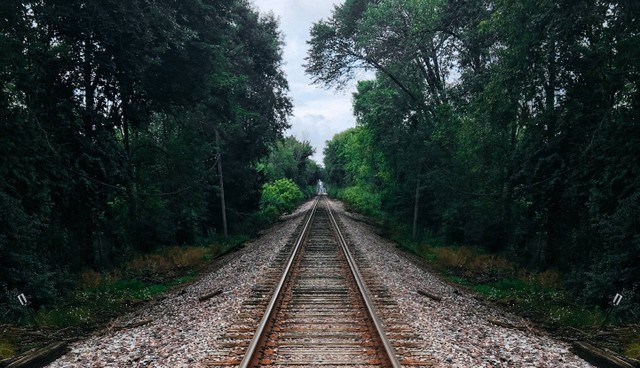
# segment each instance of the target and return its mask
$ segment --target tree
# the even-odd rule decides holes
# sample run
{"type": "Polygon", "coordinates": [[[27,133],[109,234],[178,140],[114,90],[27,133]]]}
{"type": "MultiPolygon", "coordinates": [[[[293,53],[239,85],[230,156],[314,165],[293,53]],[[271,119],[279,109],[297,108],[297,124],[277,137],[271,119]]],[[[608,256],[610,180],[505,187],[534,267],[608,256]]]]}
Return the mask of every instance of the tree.
{"type": "Polygon", "coordinates": [[[231,225],[259,207],[260,183],[254,167],[272,143],[283,135],[291,109],[287,83],[281,68],[282,39],[274,16],[262,17],[244,0],[166,2],[162,0],[144,1],[70,1],[50,0],[35,2],[10,0],[0,4],[0,82],[1,163],[0,206],[14,216],[2,218],[0,273],[3,277],[2,293],[19,288],[32,295],[37,304],[51,301],[49,297],[69,287],[71,277],[64,275],[85,268],[108,268],[132,251],[147,251],[170,244],[195,242],[223,224],[218,197],[222,192],[220,162],[225,161],[225,196],[231,225]]]}
{"type": "Polygon", "coordinates": [[[397,88],[409,101],[400,108],[405,117],[396,123],[401,124],[408,120],[414,131],[408,136],[413,138],[411,145],[413,156],[418,158],[410,178],[405,178],[414,183],[413,234],[417,233],[418,212],[425,171],[431,169],[421,158],[427,156],[421,143],[430,141],[438,125],[448,124],[442,118],[440,106],[448,105],[446,79],[452,65],[453,48],[450,34],[439,28],[439,18],[444,2],[437,0],[406,1],[398,0],[388,0],[376,2],[352,0],[335,9],[331,19],[314,24],[311,31],[312,38],[306,68],[307,73],[313,76],[316,83],[340,87],[354,77],[354,73],[359,69],[376,71],[378,80],[388,88],[397,88]]]}
{"type": "Polygon", "coordinates": [[[308,141],[298,141],[294,136],[289,136],[275,142],[269,151],[269,155],[262,160],[258,165],[258,169],[265,177],[267,181],[272,181],[287,178],[292,180],[309,195],[313,192],[318,180],[322,180],[322,171],[318,165],[310,158],[315,151],[308,141]]]}
{"type": "Polygon", "coordinates": [[[297,185],[290,179],[283,178],[264,184],[261,197],[261,206],[263,210],[269,211],[274,207],[278,214],[293,211],[304,197],[303,193],[297,185]]]}
{"type": "Polygon", "coordinates": [[[543,269],[551,268],[570,273],[574,290],[581,297],[604,306],[608,297],[606,285],[614,285],[631,297],[628,311],[638,307],[637,240],[630,228],[636,224],[636,213],[630,206],[637,198],[637,151],[629,145],[638,134],[639,83],[638,58],[638,5],[627,1],[546,1],[534,3],[517,0],[378,1],[350,1],[336,8],[331,18],[313,25],[307,69],[318,83],[341,87],[361,69],[376,71],[375,80],[360,82],[353,103],[359,131],[337,136],[328,144],[325,163],[330,181],[346,189],[355,184],[374,188],[377,178],[352,169],[354,157],[382,155],[388,169],[388,181],[379,205],[385,212],[414,223],[414,235],[420,227],[449,241],[481,245],[493,251],[507,253],[527,267],[543,269]],[[372,148],[347,144],[354,135],[370,136],[372,148]]]}
{"type": "Polygon", "coordinates": [[[394,190],[393,183],[389,178],[390,174],[383,155],[373,149],[373,134],[366,126],[359,125],[336,135],[326,144],[324,162],[327,174],[327,180],[332,192],[336,194],[348,204],[365,213],[375,216],[380,216],[381,202],[388,192],[394,190]]]}

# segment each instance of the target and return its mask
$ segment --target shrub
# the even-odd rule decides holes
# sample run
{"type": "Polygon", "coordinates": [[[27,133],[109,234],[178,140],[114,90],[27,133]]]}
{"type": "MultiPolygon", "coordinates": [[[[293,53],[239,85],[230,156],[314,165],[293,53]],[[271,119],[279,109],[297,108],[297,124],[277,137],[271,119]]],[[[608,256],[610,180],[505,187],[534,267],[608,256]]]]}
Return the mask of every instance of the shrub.
{"type": "Polygon", "coordinates": [[[375,192],[364,187],[356,185],[343,189],[338,193],[338,197],[346,203],[350,207],[366,215],[376,218],[382,218],[381,207],[381,196],[379,192],[375,192]]]}
{"type": "Polygon", "coordinates": [[[92,288],[96,288],[104,282],[106,276],[94,270],[90,269],[81,272],[78,277],[78,288],[83,289],[92,288]]]}
{"type": "Polygon", "coordinates": [[[559,272],[550,270],[546,270],[546,271],[536,274],[536,281],[542,286],[546,288],[555,289],[559,289],[563,288],[563,281],[562,276],[559,272]]]}
{"type": "Polygon", "coordinates": [[[167,258],[159,254],[149,254],[136,257],[130,261],[128,263],[125,268],[127,274],[134,275],[140,275],[163,274],[172,270],[173,265],[171,263],[167,258]]]}
{"type": "Polygon", "coordinates": [[[303,194],[299,187],[290,179],[279,179],[263,185],[260,203],[261,210],[270,213],[274,213],[274,207],[279,214],[293,211],[304,198],[303,194]]]}
{"type": "MultiPolygon", "coordinates": [[[[174,246],[165,249],[157,253],[137,256],[127,263],[125,267],[125,272],[130,275],[138,276],[142,276],[158,274],[172,274],[177,269],[197,268],[204,264],[207,258],[208,249],[204,247],[185,247],[174,246]]],[[[215,251],[212,246],[210,251],[215,251]]]]}
{"type": "Polygon", "coordinates": [[[208,251],[204,248],[198,247],[179,247],[175,246],[168,248],[165,252],[166,256],[175,267],[182,268],[188,268],[192,267],[194,268],[200,266],[205,258],[205,253],[208,251]]]}

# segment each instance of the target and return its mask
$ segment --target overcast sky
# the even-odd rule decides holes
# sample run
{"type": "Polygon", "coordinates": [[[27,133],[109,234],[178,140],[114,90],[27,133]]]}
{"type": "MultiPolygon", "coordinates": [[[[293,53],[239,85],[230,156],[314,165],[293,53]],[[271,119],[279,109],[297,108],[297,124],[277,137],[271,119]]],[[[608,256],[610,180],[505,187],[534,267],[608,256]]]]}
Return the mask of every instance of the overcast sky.
{"type": "Polygon", "coordinates": [[[290,95],[293,101],[293,115],[290,120],[292,127],[285,135],[293,135],[300,140],[309,140],[316,152],[312,158],[322,165],[322,152],[326,141],[331,139],[333,135],[356,125],[352,114],[351,103],[352,93],[355,87],[345,91],[326,90],[323,86],[311,85],[311,79],[305,74],[303,65],[307,52],[307,46],[306,41],[310,38],[309,31],[313,23],[330,17],[335,4],[339,4],[343,1],[321,0],[254,0],[255,7],[262,13],[273,12],[280,22],[280,30],[284,34],[285,44],[283,59],[285,63],[283,67],[289,81],[290,95]]]}

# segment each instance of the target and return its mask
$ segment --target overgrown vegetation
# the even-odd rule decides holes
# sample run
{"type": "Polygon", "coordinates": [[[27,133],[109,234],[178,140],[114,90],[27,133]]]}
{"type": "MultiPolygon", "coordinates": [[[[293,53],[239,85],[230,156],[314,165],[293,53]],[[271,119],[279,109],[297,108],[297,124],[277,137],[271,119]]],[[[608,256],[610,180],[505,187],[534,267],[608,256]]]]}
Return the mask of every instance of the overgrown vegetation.
{"type": "Polygon", "coordinates": [[[315,150],[308,141],[300,141],[291,135],[275,142],[269,149],[268,155],[259,162],[257,166],[258,172],[264,176],[267,182],[274,182],[280,179],[288,179],[295,183],[307,198],[315,195],[318,181],[324,179],[324,170],[314,161],[310,157],[314,154],[315,150]]]}
{"type": "Polygon", "coordinates": [[[267,181],[262,187],[260,202],[260,211],[253,217],[257,223],[270,223],[276,220],[282,214],[292,212],[301,202],[305,198],[309,198],[316,194],[318,182],[324,179],[324,170],[309,158],[314,154],[314,150],[308,141],[298,141],[293,135],[279,140],[269,148],[269,154],[258,163],[257,170],[267,181]]]}
{"type": "Polygon", "coordinates": [[[260,214],[267,222],[271,222],[278,218],[281,214],[292,212],[301,202],[304,198],[304,195],[296,183],[289,179],[280,179],[264,184],[260,204],[260,214]]]}
{"type": "MultiPolygon", "coordinates": [[[[77,275],[85,269],[107,272],[117,270],[135,254],[141,254],[137,268],[159,269],[182,266],[200,258],[199,250],[179,254],[183,259],[157,252],[173,245],[198,244],[201,240],[225,233],[224,216],[231,234],[258,230],[251,215],[259,210],[260,188],[267,181],[254,165],[268,155],[271,147],[282,138],[291,109],[287,82],[281,68],[283,41],[275,17],[258,13],[247,0],[197,1],[122,1],[105,0],[35,1],[6,0],[0,6],[0,242],[0,322],[13,324],[18,320],[16,295],[24,292],[42,320],[87,319],[83,307],[71,312],[55,309],[67,300],[77,275]]],[[[141,297],[159,292],[151,280],[140,280],[143,284],[113,284],[104,290],[138,290],[141,297]]]]}
{"type": "Polygon", "coordinates": [[[15,355],[16,352],[14,344],[10,341],[8,340],[0,339],[0,360],[9,358],[15,355]]]}
{"type": "MultiPolygon", "coordinates": [[[[199,274],[207,269],[212,260],[243,242],[247,238],[241,236],[221,242],[200,246],[176,246],[160,249],[150,254],[140,254],[133,257],[113,271],[107,272],[97,272],[93,270],[86,270],[80,273],[75,283],[75,288],[57,303],[41,307],[30,312],[24,308],[17,310],[24,325],[35,327],[39,330],[53,332],[66,329],[73,331],[88,330],[105,323],[118,316],[129,311],[143,303],[154,299],[174,288],[196,280],[199,274]]],[[[16,336],[3,332],[0,336],[0,359],[7,358],[30,348],[19,344],[19,330],[8,330],[16,336]]]]}
{"type": "Polygon", "coordinates": [[[493,253],[479,247],[443,245],[442,239],[415,240],[406,235],[408,230],[396,232],[395,239],[403,248],[420,256],[448,281],[479,294],[486,299],[494,302],[554,332],[595,341],[600,346],[605,346],[631,358],[637,359],[638,355],[636,351],[640,337],[637,331],[637,326],[624,327],[628,322],[625,310],[611,305],[604,307],[589,305],[576,298],[571,289],[567,285],[567,276],[553,270],[537,271],[523,269],[518,263],[507,259],[505,255],[493,253]],[[599,337],[606,330],[606,338],[599,337]]]}
{"type": "MultiPolygon", "coordinates": [[[[324,151],[329,187],[352,207],[406,229],[415,241],[426,236],[440,238],[444,244],[466,244],[487,250],[470,258],[489,268],[486,273],[502,272],[498,259],[508,257],[510,266],[529,274],[554,271],[563,276],[562,300],[574,300],[586,310],[575,314],[576,324],[597,321],[616,293],[624,295],[612,321],[632,324],[640,319],[640,186],[640,113],[640,73],[638,63],[640,44],[639,3],[630,1],[426,0],[413,1],[393,0],[370,1],[347,0],[327,18],[312,25],[307,71],[319,85],[341,88],[363,69],[376,74],[372,80],[359,81],[353,101],[356,127],[333,137],[324,151]]],[[[486,281],[483,291],[500,298],[512,288],[532,291],[535,285],[515,272],[499,283],[486,281]]],[[[573,323],[560,302],[553,318],[573,323]]],[[[470,254],[451,251],[439,257],[460,261],[470,254]]],[[[541,293],[541,301],[558,299],[558,292],[541,293]]],[[[525,291],[512,297],[522,299],[525,291]]]]}

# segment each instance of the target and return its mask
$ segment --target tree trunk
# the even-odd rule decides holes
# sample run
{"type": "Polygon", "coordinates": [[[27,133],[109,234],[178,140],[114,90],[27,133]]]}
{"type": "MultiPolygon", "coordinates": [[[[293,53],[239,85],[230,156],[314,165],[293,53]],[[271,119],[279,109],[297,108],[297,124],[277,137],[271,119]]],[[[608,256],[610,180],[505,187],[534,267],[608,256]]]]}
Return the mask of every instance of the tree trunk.
{"type": "Polygon", "coordinates": [[[515,169],[517,142],[517,127],[516,123],[513,123],[509,132],[510,138],[510,147],[511,153],[509,161],[506,164],[506,168],[503,180],[502,205],[502,219],[504,243],[503,245],[509,253],[514,254],[516,253],[516,244],[514,231],[513,212],[514,190],[513,177],[515,169]]]}
{"type": "Polygon", "coordinates": [[[547,74],[548,72],[547,80],[544,85],[545,93],[545,106],[547,115],[547,133],[548,143],[550,145],[556,133],[556,126],[555,101],[556,103],[555,93],[557,81],[557,66],[556,55],[557,49],[556,42],[552,41],[549,46],[548,65],[547,74]]]}
{"type": "Polygon", "coordinates": [[[83,117],[85,134],[89,137],[92,137],[93,133],[93,118],[95,111],[95,89],[93,79],[93,63],[92,65],[93,48],[92,41],[88,35],[84,43],[84,55],[85,59],[83,65],[83,75],[85,94],[85,109],[83,117]]]}
{"type": "Polygon", "coordinates": [[[412,238],[416,240],[417,232],[417,228],[419,203],[420,187],[420,181],[419,174],[416,180],[415,200],[414,205],[413,225],[412,232],[412,238]]]}
{"type": "Polygon", "coordinates": [[[133,128],[130,120],[131,116],[129,102],[129,98],[124,96],[129,96],[129,90],[123,87],[121,93],[123,95],[122,102],[122,127],[124,142],[124,149],[126,156],[126,181],[125,191],[127,199],[128,210],[127,233],[127,242],[129,247],[138,247],[142,244],[139,244],[137,209],[138,200],[136,190],[135,168],[133,163],[133,159],[131,155],[131,131],[133,128]]]}
{"type": "Polygon", "coordinates": [[[224,191],[224,184],[222,168],[221,152],[220,141],[220,137],[219,133],[217,129],[215,129],[216,142],[217,156],[217,167],[219,179],[221,206],[223,225],[223,233],[225,238],[229,237],[228,236],[227,224],[226,211],[226,207],[224,191]]]}

